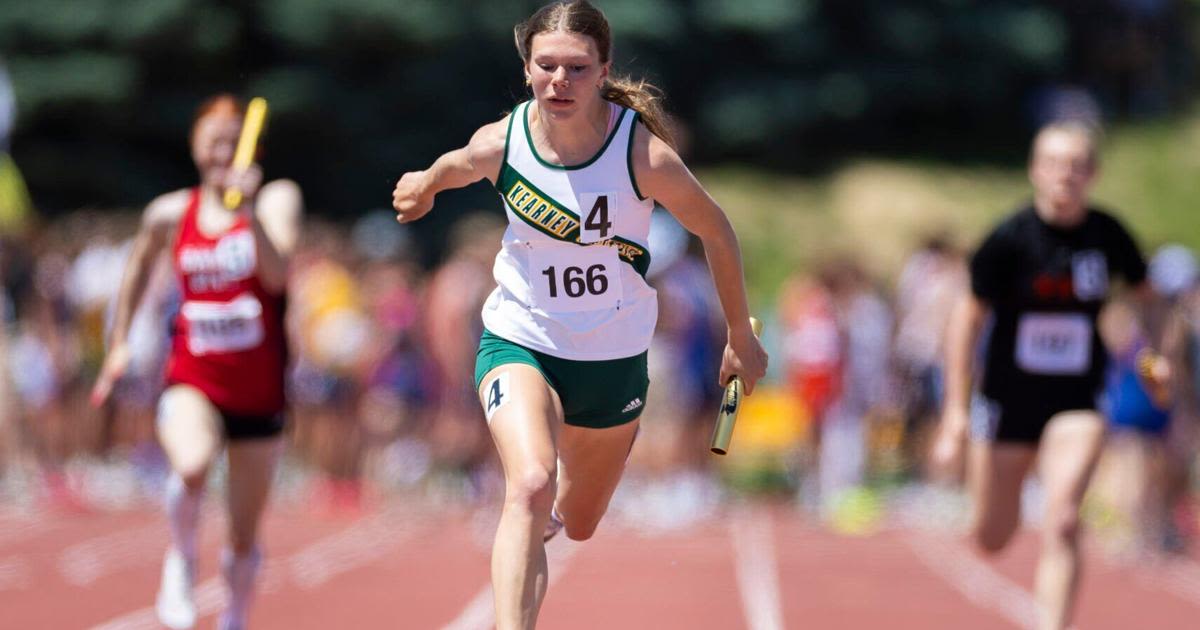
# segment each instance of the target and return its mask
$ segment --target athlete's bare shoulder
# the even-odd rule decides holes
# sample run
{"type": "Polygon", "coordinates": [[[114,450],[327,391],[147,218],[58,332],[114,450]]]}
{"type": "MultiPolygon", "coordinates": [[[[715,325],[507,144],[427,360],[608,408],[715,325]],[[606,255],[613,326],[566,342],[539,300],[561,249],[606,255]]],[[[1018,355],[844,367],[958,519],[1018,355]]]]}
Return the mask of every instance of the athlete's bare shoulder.
{"type": "Polygon", "coordinates": [[[299,240],[303,210],[303,201],[301,189],[295,181],[288,179],[276,179],[264,184],[259,191],[255,206],[256,215],[266,235],[280,255],[287,257],[292,254],[299,240]]]}
{"type": "Polygon", "coordinates": [[[498,174],[505,155],[510,114],[502,119],[482,126],[474,133],[466,148],[472,168],[478,173],[494,181],[498,174]]]}
{"type": "Polygon", "coordinates": [[[150,202],[143,213],[142,220],[142,228],[154,230],[169,230],[177,226],[186,212],[192,193],[192,189],[184,188],[160,195],[150,202]]]}
{"type": "Polygon", "coordinates": [[[294,180],[281,178],[266,183],[260,188],[256,205],[256,212],[259,219],[268,228],[268,233],[277,232],[281,230],[293,231],[297,229],[303,212],[303,197],[300,187],[294,180]]]}
{"type": "Polygon", "coordinates": [[[264,184],[259,191],[259,198],[260,204],[275,206],[286,206],[289,211],[296,212],[302,209],[302,193],[300,187],[294,180],[282,178],[270,181],[264,184]]]}
{"type": "Polygon", "coordinates": [[[676,151],[669,143],[653,133],[640,121],[634,127],[632,145],[630,149],[630,159],[636,184],[644,195],[657,198],[657,193],[666,189],[689,185],[694,182],[694,178],[676,151]]]}

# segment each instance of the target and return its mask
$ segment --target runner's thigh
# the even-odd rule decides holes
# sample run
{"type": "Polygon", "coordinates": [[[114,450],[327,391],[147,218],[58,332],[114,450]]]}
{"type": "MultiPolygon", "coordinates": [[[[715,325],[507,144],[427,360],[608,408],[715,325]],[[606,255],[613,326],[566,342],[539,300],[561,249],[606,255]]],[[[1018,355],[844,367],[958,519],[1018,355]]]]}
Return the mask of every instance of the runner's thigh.
{"type": "Polygon", "coordinates": [[[185,477],[202,474],[212,462],[221,446],[223,433],[220,413],[201,391],[189,385],[176,384],[167,388],[160,397],[156,426],[160,442],[174,470],[185,477]]]}
{"type": "Polygon", "coordinates": [[[537,368],[523,363],[509,363],[490,369],[481,381],[478,393],[507,478],[512,482],[514,474],[520,474],[523,466],[536,466],[553,474],[556,466],[555,441],[562,422],[562,409],[556,395],[537,368]]]}

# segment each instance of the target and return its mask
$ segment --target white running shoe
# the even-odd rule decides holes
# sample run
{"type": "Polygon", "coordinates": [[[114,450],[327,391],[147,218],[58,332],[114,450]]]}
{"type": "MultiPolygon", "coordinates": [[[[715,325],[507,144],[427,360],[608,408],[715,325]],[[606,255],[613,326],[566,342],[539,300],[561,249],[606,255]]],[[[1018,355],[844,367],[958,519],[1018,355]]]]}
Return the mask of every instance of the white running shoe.
{"type": "Polygon", "coordinates": [[[256,577],[261,564],[261,553],[256,547],[252,552],[244,556],[237,556],[228,549],[223,550],[221,564],[229,596],[226,608],[219,617],[217,626],[218,630],[243,630],[246,624],[246,618],[253,599],[256,577]]]}
{"type": "Polygon", "coordinates": [[[174,630],[188,630],[196,624],[197,612],[193,596],[193,587],[195,572],[194,561],[189,561],[176,549],[170,548],[164,557],[160,587],[156,600],[155,610],[159,621],[165,626],[174,630]]]}

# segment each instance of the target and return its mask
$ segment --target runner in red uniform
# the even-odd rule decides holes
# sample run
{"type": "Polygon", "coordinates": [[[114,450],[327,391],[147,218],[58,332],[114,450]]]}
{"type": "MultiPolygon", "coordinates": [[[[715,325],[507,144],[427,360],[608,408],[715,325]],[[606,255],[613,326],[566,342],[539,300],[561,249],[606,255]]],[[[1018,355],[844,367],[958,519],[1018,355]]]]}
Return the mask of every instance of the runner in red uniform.
{"type": "Polygon", "coordinates": [[[202,190],[192,188],[174,248],[173,260],[179,283],[182,305],[176,319],[171,354],[167,367],[167,385],[189,384],[201,391],[226,417],[226,431],[233,437],[278,433],[277,417],[284,405],[284,366],[286,354],[283,330],[284,294],[268,292],[255,273],[255,239],[248,215],[239,214],[224,234],[207,235],[196,224],[202,190]]]}
{"type": "Polygon", "coordinates": [[[282,179],[262,184],[262,172],[256,164],[243,171],[230,168],[243,118],[243,105],[231,95],[219,95],[201,105],[191,132],[191,151],[201,178],[200,186],[167,193],[151,202],[144,214],[119,292],[109,351],[93,391],[93,402],[101,405],[126,369],[130,355],[126,341],[133,312],[141,298],[151,266],[169,251],[183,301],[173,325],[172,349],[167,368],[167,386],[160,399],[157,424],[159,438],[173,469],[165,497],[171,532],[156,608],[160,622],[171,628],[191,628],[198,615],[192,595],[200,505],[207,474],[224,444],[228,454],[229,544],[221,559],[231,597],[218,625],[225,630],[243,627],[261,557],[257,543],[257,529],[280,450],[283,420],[286,349],[283,326],[287,262],[298,238],[302,201],[296,183],[282,179]],[[223,192],[234,185],[244,192],[244,202],[232,212],[222,205],[223,192]]]}

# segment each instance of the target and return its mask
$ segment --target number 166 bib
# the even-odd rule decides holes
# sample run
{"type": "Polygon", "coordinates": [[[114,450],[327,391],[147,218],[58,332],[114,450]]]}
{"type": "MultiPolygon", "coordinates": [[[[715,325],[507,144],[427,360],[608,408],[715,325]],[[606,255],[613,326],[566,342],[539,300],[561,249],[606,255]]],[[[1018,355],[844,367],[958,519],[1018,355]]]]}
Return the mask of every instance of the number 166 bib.
{"type": "Polygon", "coordinates": [[[582,246],[566,243],[539,243],[531,243],[528,261],[528,277],[533,289],[533,306],[547,312],[579,312],[615,308],[622,297],[621,270],[616,248],[608,246],[582,246]]]}

